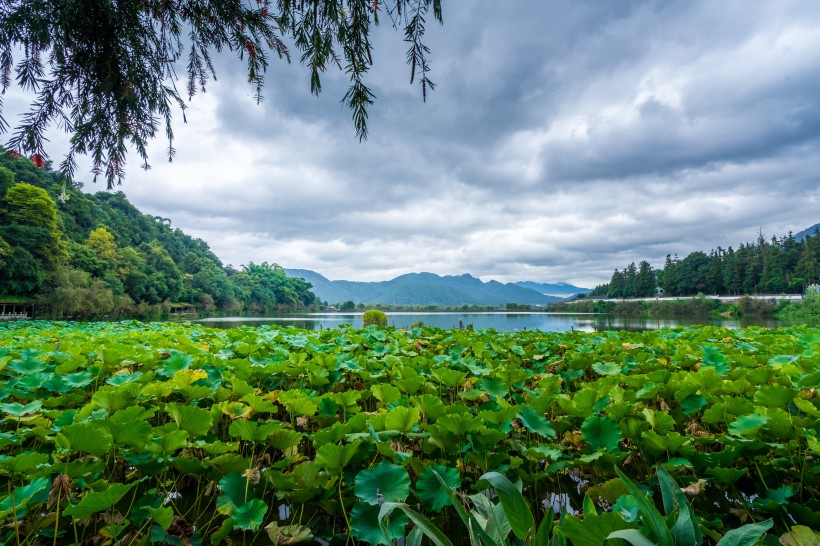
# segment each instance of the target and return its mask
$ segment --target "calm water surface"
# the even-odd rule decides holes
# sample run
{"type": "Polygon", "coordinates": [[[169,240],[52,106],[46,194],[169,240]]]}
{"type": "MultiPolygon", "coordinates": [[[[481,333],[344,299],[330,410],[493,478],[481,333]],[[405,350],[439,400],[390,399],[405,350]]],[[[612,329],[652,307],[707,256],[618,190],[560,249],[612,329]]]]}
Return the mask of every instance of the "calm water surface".
{"type": "MultiPolygon", "coordinates": [[[[480,313],[458,312],[387,312],[388,324],[400,328],[407,328],[420,322],[427,326],[443,328],[454,328],[472,326],[476,329],[493,329],[499,331],[520,331],[524,330],[561,331],[577,330],[592,331],[615,330],[642,330],[698,324],[710,324],[733,328],[755,325],[773,327],[786,325],[778,321],[769,320],[743,321],[730,319],[720,320],[655,319],[619,317],[601,314],[577,314],[534,312],[484,312],[480,313]]],[[[216,317],[200,319],[195,321],[211,327],[225,328],[274,324],[297,327],[310,330],[336,328],[343,324],[351,325],[355,328],[362,328],[361,313],[334,312],[295,314],[260,317],[216,317]]]]}

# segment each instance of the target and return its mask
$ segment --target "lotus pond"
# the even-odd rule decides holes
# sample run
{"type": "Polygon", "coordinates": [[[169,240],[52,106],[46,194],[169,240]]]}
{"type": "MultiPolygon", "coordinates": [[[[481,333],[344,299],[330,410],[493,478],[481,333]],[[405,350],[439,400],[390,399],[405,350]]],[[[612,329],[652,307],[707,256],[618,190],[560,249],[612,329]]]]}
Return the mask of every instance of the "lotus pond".
{"type": "Polygon", "coordinates": [[[406,543],[591,545],[596,544],[816,544],[820,522],[820,398],[820,329],[807,327],[727,329],[712,326],[633,332],[498,332],[423,328],[308,331],[275,326],[223,330],[188,324],[20,322],[0,325],[0,541],[5,544],[201,544],[390,543],[405,536],[406,543]],[[656,505],[668,514],[664,519],[650,516],[656,505]]]}

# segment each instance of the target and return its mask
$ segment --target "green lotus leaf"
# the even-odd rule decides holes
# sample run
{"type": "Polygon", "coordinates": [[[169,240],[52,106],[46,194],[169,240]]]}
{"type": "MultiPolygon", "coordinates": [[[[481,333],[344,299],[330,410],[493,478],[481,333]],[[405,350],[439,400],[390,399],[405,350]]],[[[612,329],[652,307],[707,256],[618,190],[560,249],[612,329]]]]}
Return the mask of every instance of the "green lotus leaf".
{"type": "Polygon", "coordinates": [[[154,508],[149,506],[146,509],[153,519],[164,531],[168,530],[173,520],[174,512],[171,507],[164,507],[154,508]]]}
{"type": "Polygon", "coordinates": [[[397,388],[387,383],[382,383],[371,386],[371,391],[374,397],[380,401],[385,407],[401,397],[401,391],[397,388]]]}
{"type": "Polygon", "coordinates": [[[608,451],[614,451],[618,449],[618,445],[622,435],[622,431],[616,422],[610,418],[605,416],[589,416],[584,421],[581,427],[582,436],[590,445],[594,450],[604,449],[608,451]]]}
{"type": "Polygon", "coordinates": [[[252,499],[245,504],[237,508],[231,516],[234,523],[234,527],[241,530],[252,531],[254,532],[258,530],[263,522],[268,509],[267,503],[259,499],[252,499]]]}
{"type": "Polygon", "coordinates": [[[285,407],[286,411],[293,416],[312,416],[317,412],[318,407],[307,395],[300,391],[295,390],[280,393],[279,400],[285,407]]]}
{"type": "Polygon", "coordinates": [[[106,380],[106,384],[113,386],[119,386],[128,383],[135,382],[144,375],[138,371],[133,373],[119,373],[112,376],[106,380]]]}
{"type": "Polygon", "coordinates": [[[703,352],[702,367],[712,367],[717,375],[722,376],[727,375],[730,369],[727,358],[726,357],[719,348],[707,345],[700,346],[703,352]]]}
{"type": "Polygon", "coordinates": [[[66,385],[72,388],[83,388],[89,385],[94,380],[94,375],[87,371],[79,371],[81,372],[71,373],[59,376],[66,385]]]}
{"type": "Polygon", "coordinates": [[[55,443],[60,447],[71,450],[85,452],[100,457],[107,453],[111,448],[113,443],[113,439],[112,435],[98,426],[91,423],[78,423],[62,428],[55,438],[55,443]]]}
{"type": "Polygon", "coordinates": [[[726,484],[731,484],[736,482],[748,472],[748,468],[735,468],[713,467],[708,467],[705,471],[708,476],[712,476],[720,482],[726,484]]]}
{"type": "Polygon", "coordinates": [[[412,405],[419,409],[420,413],[427,419],[437,419],[446,414],[446,409],[441,399],[436,396],[429,394],[422,394],[424,395],[410,397],[410,401],[412,405]]]}
{"type": "Polygon", "coordinates": [[[795,396],[795,390],[784,386],[767,386],[761,388],[755,393],[754,398],[755,404],[776,408],[781,408],[785,407],[792,402],[795,396]]]}
{"type": "Polygon", "coordinates": [[[340,474],[354,456],[361,442],[357,441],[351,443],[342,445],[332,444],[326,444],[319,447],[316,452],[315,462],[319,466],[326,469],[330,474],[340,474]]]}
{"type": "Polygon", "coordinates": [[[686,397],[681,403],[681,411],[685,414],[683,415],[689,416],[698,411],[707,404],[707,399],[702,396],[693,394],[686,397]]]}
{"type": "Polygon", "coordinates": [[[269,399],[253,393],[250,393],[242,397],[241,401],[245,402],[252,408],[254,412],[261,413],[276,413],[278,410],[276,405],[269,399]]]}
{"type": "Polygon", "coordinates": [[[433,370],[432,376],[437,382],[442,383],[445,387],[451,388],[460,385],[467,375],[468,373],[443,367],[438,367],[433,370]]]}
{"type": "Polygon", "coordinates": [[[770,419],[765,416],[757,414],[739,416],[734,422],[729,424],[728,431],[732,434],[738,436],[748,435],[756,432],[770,419]]]}
{"type": "Polygon", "coordinates": [[[437,420],[435,426],[442,430],[459,436],[463,436],[478,429],[482,426],[481,421],[469,415],[461,414],[450,414],[442,417],[437,420]]]}
{"type": "Polygon", "coordinates": [[[360,471],[356,476],[354,490],[356,495],[369,504],[377,505],[382,501],[396,502],[405,500],[409,494],[410,480],[407,470],[400,466],[386,462],[382,462],[369,469],[360,471]]]}
{"type": "Polygon", "coordinates": [[[583,520],[571,515],[566,516],[556,531],[563,537],[570,540],[572,544],[595,545],[605,544],[609,535],[614,532],[637,527],[637,523],[625,521],[620,513],[610,512],[605,512],[599,515],[584,514],[583,520]]]}
{"type": "Polygon", "coordinates": [[[297,446],[303,440],[303,434],[297,431],[286,429],[281,429],[273,432],[267,439],[268,444],[277,449],[284,450],[297,446]]]}
{"type": "Polygon", "coordinates": [[[16,402],[10,403],[4,403],[0,404],[0,410],[8,414],[18,417],[34,414],[40,411],[42,407],[42,401],[37,400],[25,405],[16,402]]]}
{"type": "Polygon", "coordinates": [[[41,477],[32,481],[27,485],[14,488],[12,494],[5,497],[0,501],[0,518],[4,517],[8,514],[15,512],[16,517],[19,519],[23,517],[28,507],[34,505],[47,502],[51,483],[48,477],[41,477]]]}
{"type": "Polygon", "coordinates": [[[622,371],[622,366],[617,364],[613,362],[594,362],[591,367],[594,371],[600,375],[605,376],[610,376],[620,374],[622,371]]]}
{"type": "Polygon", "coordinates": [[[444,481],[447,486],[453,491],[458,490],[461,486],[461,482],[459,474],[456,469],[443,466],[434,463],[423,470],[417,481],[415,487],[415,493],[421,502],[425,509],[429,509],[436,512],[440,512],[443,508],[451,503],[450,495],[436,475],[437,472],[444,481]]]}
{"type": "Polygon", "coordinates": [[[360,391],[350,390],[330,394],[331,399],[340,405],[346,413],[354,413],[360,410],[358,403],[362,396],[360,391]]]}
{"type": "Polygon", "coordinates": [[[35,374],[43,371],[48,368],[47,364],[43,360],[32,354],[28,354],[22,359],[8,361],[8,369],[13,371],[21,375],[35,374]]]}
{"type": "Polygon", "coordinates": [[[479,380],[478,385],[493,397],[505,397],[509,392],[509,387],[505,382],[498,378],[483,377],[479,380]]]}
{"type": "Polygon", "coordinates": [[[651,430],[647,430],[642,433],[641,445],[651,451],[658,452],[675,452],[685,445],[689,443],[690,439],[676,432],[672,432],[662,435],[651,430]]]}
{"type": "Polygon", "coordinates": [[[174,350],[172,350],[172,355],[164,361],[164,365],[158,370],[158,373],[166,378],[172,378],[178,371],[190,368],[194,361],[194,356],[189,354],[174,350]]]}
{"type": "Polygon", "coordinates": [[[204,436],[209,432],[213,425],[213,416],[209,411],[191,406],[182,406],[170,404],[166,406],[166,412],[173,418],[180,430],[188,432],[190,437],[204,436]]]}
{"type": "Polygon", "coordinates": [[[79,503],[68,508],[63,512],[76,520],[85,519],[96,513],[113,508],[137,483],[126,484],[114,483],[103,491],[86,493],[82,498],[79,503]]]}
{"type": "Polygon", "coordinates": [[[50,460],[49,455],[43,453],[31,452],[26,452],[6,458],[0,459],[0,470],[10,474],[32,474],[39,466],[48,464],[50,460]]]}
{"type": "Polygon", "coordinates": [[[420,418],[420,411],[416,408],[409,408],[402,406],[398,406],[388,412],[385,418],[385,429],[390,430],[397,430],[401,432],[409,432],[416,426],[420,418]]]}
{"type": "Polygon", "coordinates": [[[407,516],[402,512],[392,513],[387,524],[387,540],[379,523],[380,506],[358,501],[350,513],[350,525],[355,538],[366,542],[372,545],[389,545],[388,539],[392,541],[403,536],[408,520],[407,516]]]}
{"type": "Polygon", "coordinates": [[[231,437],[240,439],[251,442],[263,442],[275,431],[282,428],[283,424],[275,421],[267,423],[261,424],[255,421],[250,421],[243,419],[239,419],[232,422],[229,428],[229,433],[231,437]]]}
{"type": "Polygon", "coordinates": [[[545,417],[529,407],[522,407],[518,414],[518,417],[527,429],[543,437],[549,438],[553,438],[557,435],[550,422],[545,417]]]}
{"type": "Polygon", "coordinates": [[[220,492],[216,502],[217,510],[221,513],[228,515],[233,514],[238,507],[244,506],[247,502],[255,497],[253,487],[249,487],[248,479],[242,476],[238,473],[231,473],[222,477],[218,483],[220,492]]]}
{"type": "Polygon", "coordinates": [[[152,440],[145,445],[145,449],[153,453],[159,454],[165,457],[172,455],[178,450],[187,446],[189,433],[183,430],[176,430],[168,432],[162,431],[157,434],[156,429],[152,429],[152,440]]]}

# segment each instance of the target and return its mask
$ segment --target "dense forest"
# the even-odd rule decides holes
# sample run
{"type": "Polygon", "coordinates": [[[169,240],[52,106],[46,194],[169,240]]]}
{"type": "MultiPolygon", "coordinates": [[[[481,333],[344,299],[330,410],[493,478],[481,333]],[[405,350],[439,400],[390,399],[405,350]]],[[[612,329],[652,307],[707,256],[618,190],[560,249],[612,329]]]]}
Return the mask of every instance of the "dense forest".
{"type": "Polygon", "coordinates": [[[701,251],[694,251],[681,260],[678,256],[667,255],[663,269],[655,270],[644,260],[637,266],[633,263],[622,270],[615,270],[609,283],[597,286],[588,297],[602,296],[620,298],[654,296],[660,287],[666,296],[687,296],[700,294],[723,294],[728,295],[755,294],[802,293],[810,285],[818,282],[820,275],[820,232],[815,231],[814,235],[805,235],[800,241],[792,235],[768,240],[761,234],[755,242],[740,245],[737,250],[718,247],[707,254],[701,251]]]}
{"type": "Polygon", "coordinates": [[[91,195],[61,180],[59,175],[48,168],[39,156],[28,159],[0,149],[0,299],[34,303],[40,315],[56,317],[95,317],[116,314],[155,316],[183,308],[193,308],[199,311],[260,312],[298,309],[317,305],[309,283],[289,276],[278,265],[249,263],[238,269],[224,266],[204,241],[190,237],[177,228],[172,228],[170,220],[143,214],[130,203],[122,192],[101,192],[91,195]]]}

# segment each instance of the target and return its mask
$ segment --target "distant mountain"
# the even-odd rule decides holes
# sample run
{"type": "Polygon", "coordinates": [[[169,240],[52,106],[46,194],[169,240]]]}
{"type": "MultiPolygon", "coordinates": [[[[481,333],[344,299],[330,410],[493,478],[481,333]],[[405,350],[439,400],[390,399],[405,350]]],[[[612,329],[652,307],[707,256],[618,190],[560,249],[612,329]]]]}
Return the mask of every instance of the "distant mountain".
{"type": "Polygon", "coordinates": [[[566,283],[537,283],[529,281],[521,281],[515,283],[516,285],[533,290],[545,295],[561,297],[568,297],[577,294],[590,292],[592,289],[579,287],[566,283]]]}
{"type": "Polygon", "coordinates": [[[807,235],[815,236],[815,231],[820,230],[820,222],[794,235],[794,238],[798,241],[804,240],[807,235]]]}
{"type": "MultiPolygon", "coordinates": [[[[484,282],[468,274],[457,276],[441,276],[431,273],[413,273],[402,275],[391,280],[378,282],[332,281],[314,271],[299,269],[285,269],[286,273],[290,276],[304,279],[313,285],[312,291],[322,300],[332,304],[350,300],[357,303],[372,304],[404,305],[408,306],[419,305],[455,306],[468,305],[494,305],[499,306],[508,303],[539,305],[560,301],[564,298],[544,294],[530,288],[511,283],[505,284],[495,281],[484,282]]],[[[567,295],[578,293],[575,291],[567,291],[567,295]]]]}

